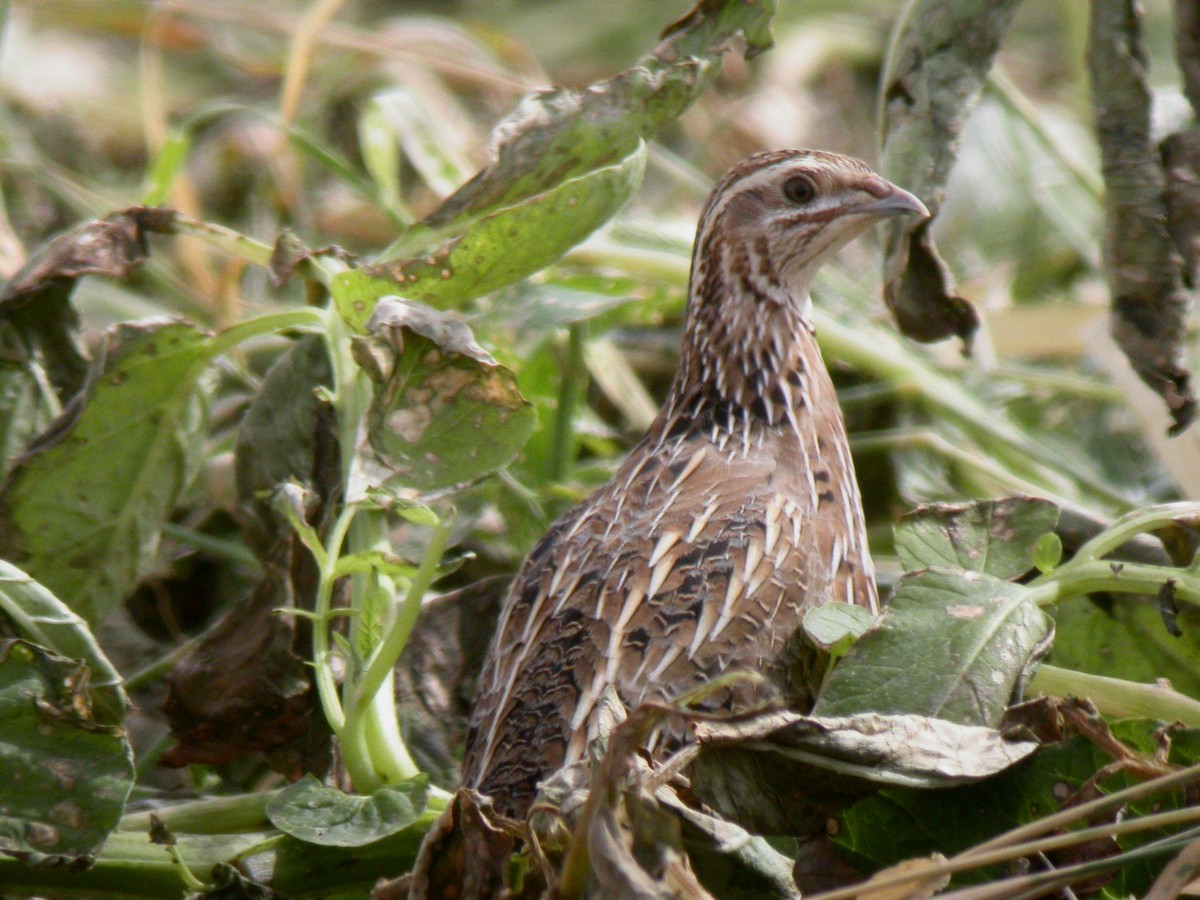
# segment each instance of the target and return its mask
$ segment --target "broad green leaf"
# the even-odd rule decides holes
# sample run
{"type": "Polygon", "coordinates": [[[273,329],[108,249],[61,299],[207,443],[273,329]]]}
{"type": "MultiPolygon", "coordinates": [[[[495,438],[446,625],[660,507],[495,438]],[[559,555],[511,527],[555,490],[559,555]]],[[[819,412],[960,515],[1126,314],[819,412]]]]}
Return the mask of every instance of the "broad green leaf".
{"type": "Polygon", "coordinates": [[[867,712],[891,714],[911,713],[945,719],[962,724],[994,727],[1053,635],[1052,623],[1025,595],[1025,589],[982,573],[932,569],[903,577],[889,606],[827,678],[812,714],[816,717],[835,717],[867,712]]]}
{"type": "Polygon", "coordinates": [[[902,564],[907,571],[942,566],[986,573],[1001,579],[1011,579],[1024,574],[1034,567],[1032,552],[1035,542],[1057,525],[1058,508],[1048,501],[1034,498],[1016,497],[963,504],[933,504],[922,507],[904,517],[895,529],[895,547],[902,564]]]}
{"type": "Polygon", "coordinates": [[[127,702],[121,676],[105,655],[86,622],[41,585],[19,569],[4,561],[0,561],[0,617],[6,617],[22,638],[62,657],[81,661],[87,665],[89,673],[87,689],[98,723],[117,726],[123,721],[127,702]]]}
{"type": "Polygon", "coordinates": [[[496,363],[475,341],[468,327],[450,316],[423,305],[387,297],[380,301],[367,338],[355,339],[354,355],[377,387],[367,418],[365,443],[360,447],[365,477],[372,487],[390,482],[426,492],[473,480],[507,465],[522,448],[534,425],[534,411],[519,393],[513,373],[496,363]]]}
{"type": "Polygon", "coordinates": [[[496,127],[496,160],[460,188],[426,219],[424,225],[403,236],[386,256],[408,255],[436,243],[468,222],[547,191],[562,182],[616,162],[634,152],[639,144],[685,111],[700,96],[720,70],[722,56],[737,35],[744,37],[749,58],[771,47],[770,21],[775,11],[775,0],[701,0],[692,11],[667,29],[660,44],[625,72],[581,89],[540,90],[525,97],[510,116],[496,127]]]}
{"type": "Polygon", "coordinates": [[[0,773],[0,851],[32,863],[57,864],[92,858],[117,823],[133,785],[134,771],[131,749],[121,729],[96,722],[85,691],[87,669],[82,663],[60,657],[22,640],[0,642],[0,773]]]}
{"type": "Polygon", "coordinates": [[[351,795],[325,785],[310,774],[286,788],[269,803],[266,812],[272,823],[282,831],[300,840],[326,846],[353,847],[362,846],[397,833],[416,822],[427,806],[428,786],[426,776],[420,775],[399,785],[381,788],[369,796],[351,795]]]}
{"type": "Polygon", "coordinates": [[[339,314],[360,331],[372,314],[375,300],[384,295],[402,293],[404,297],[442,307],[459,306],[467,301],[517,281],[548,266],[606,222],[628,201],[640,184],[645,170],[646,152],[644,144],[640,144],[617,164],[592,171],[475,221],[460,237],[453,239],[428,256],[341,273],[332,280],[331,289],[339,314]]]}
{"type": "Polygon", "coordinates": [[[155,554],[162,525],[197,466],[206,414],[200,382],[208,357],[209,338],[190,324],[163,321],[119,326],[108,334],[82,408],[69,411],[55,427],[55,435],[14,469],[5,490],[3,519],[4,553],[89,623],[101,622],[135,585],[140,572],[155,554]]]}
{"type": "Polygon", "coordinates": [[[815,645],[835,657],[843,656],[870,625],[874,618],[870,612],[862,607],[846,603],[834,602],[807,610],[803,620],[803,631],[815,645]]]}
{"type": "Polygon", "coordinates": [[[1169,680],[1175,689],[1192,697],[1200,697],[1200,610],[1189,604],[1180,604],[1178,620],[1182,636],[1172,636],[1164,627],[1157,599],[1123,595],[1114,601],[1082,596],[1068,598],[1054,606],[1053,613],[1056,624],[1055,643],[1047,661],[1063,667],[1135,682],[1153,683],[1162,677],[1169,680]]]}

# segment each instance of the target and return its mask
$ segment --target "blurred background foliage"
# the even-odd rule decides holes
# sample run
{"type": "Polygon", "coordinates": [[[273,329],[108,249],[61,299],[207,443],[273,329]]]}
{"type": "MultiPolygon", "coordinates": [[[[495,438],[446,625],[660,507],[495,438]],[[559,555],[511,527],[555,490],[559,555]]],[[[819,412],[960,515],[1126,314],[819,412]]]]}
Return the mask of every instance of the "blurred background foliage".
{"type": "MultiPolygon", "coordinates": [[[[0,63],[0,279],[15,273],[29,251],[59,230],[132,203],[163,203],[269,244],[290,229],[309,247],[335,245],[366,257],[377,254],[488,160],[492,128],[528,90],[553,84],[583,86],[628,68],[690,1],[326,2],[183,0],[32,0],[5,5],[0,63]]],[[[1043,0],[1020,8],[980,105],[971,118],[934,234],[965,295],[981,309],[985,324],[969,359],[952,343],[923,348],[896,336],[879,298],[878,248],[861,240],[826,269],[815,290],[825,353],[842,393],[882,578],[895,577],[890,527],[900,513],[921,502],[1031,491],[1070,502],[1103,518],[1173,497],[1200,499],[1200,448],[1194,430],[1168,442],[1162,405],[1142,387],[1106,335],[1107,296],[1100,272],[1101,194],[1084,62],[1088,7],[1073,0],[1043,0]]],[[[715,86],[652,143],[645,184],[615,220],[544,273],[474,302],[465,312],[484,346],[517,372],[522,391],[537,407],[540,425],[517,464],[467,499],[458,537],[477,554],[455,575],[459,583],[511,570],[551,519],[601,481],[650,421],[673,372],[694,222],[713,180],[730,164],[759,149],[809,145],[875,160],[879,72],[899,4],[852,0],[780,0],[773,50],[748,63],[732,52],[715,86]]],[[[236,532],[231,449],[241,415],[283,342],[275,339],[225,357],[213,398],[213,426],[203,473],[177,511],[154,574],[128,604],[139,629],[122,635],[130,667],[197,632],[252,583],[252,566],[236,532]]],[[[298,281],[277,289],[265,271],[182,236],[157,242],[152,260],[130,281],[84,280],[73,300],[92,336],[114,322],[175,313],[213,329],[306,301],[298,281]]],[[[1189,114],[1173,62],[1169,4],[1145,3],[1157,123],[1165,132],[1189,114]]]]}

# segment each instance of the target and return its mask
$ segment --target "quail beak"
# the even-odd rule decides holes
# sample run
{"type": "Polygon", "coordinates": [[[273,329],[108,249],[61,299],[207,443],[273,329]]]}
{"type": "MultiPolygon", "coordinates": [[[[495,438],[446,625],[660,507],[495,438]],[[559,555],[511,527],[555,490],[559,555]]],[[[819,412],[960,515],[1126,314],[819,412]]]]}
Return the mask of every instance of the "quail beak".
{"type": "Polygon", "coordinates": [[[854,213],[883,217],[898,215],[913,215],[923,219],[929,218],[930,214],[923,202],[914,195],[885,181],[878,179],[879,185],[873,185],[868,189],[877,198],[863,204],[855,209],[854,213]]]}

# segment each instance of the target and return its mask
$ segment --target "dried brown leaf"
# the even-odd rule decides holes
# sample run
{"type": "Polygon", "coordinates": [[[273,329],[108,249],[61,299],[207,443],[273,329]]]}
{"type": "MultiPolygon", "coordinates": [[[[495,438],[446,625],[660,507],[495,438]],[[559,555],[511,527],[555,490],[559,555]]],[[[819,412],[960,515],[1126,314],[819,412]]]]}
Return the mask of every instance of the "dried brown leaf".
{"type": "Polygon", "coordinates": [[[54,238],[36,250],[0,292],[0,320],[9,322],[23,339],[25,350],[39,360],[64,402],[82,389],[87,371],[87,359],[77,339],[78,317],[68,301],[77,281],[86,274],[125,279],[148,258],[147,234],[172,232],[175,211],[163,208],[133,207],[88,222],[54,238]]]}
{"type": "MultiPolygon", "coordinates": [[[[503,894],[506,862],[517,843],[510,830],[496,825],[490,816],[490,803],[471,790],[463,789],[456,794],[450,805],[426,835],[421,847],[414,870],[407,882],[409,900],[449,897],[495,897],[503,894]]],[[[373,896],[379,898],[393,896],[386,884],[377,888],[373,896]]]]}
{"type": "Polygon", "coordinates": [[[1092,84],[1104,87],[1091,93],[1107,194],[1106,265],[1112,301],[1111,334],[1141,379],[1162,397],[1173,419],[1172,434],[1180,433],[1194,418],[1196,405],[1182,351],[1189,302],[1181,286],[1181,262],[1167,224],[1167,180],[1151,140],[1151,95],[1146,79],[1146,51],[1141,37],[1140,6],[1133,0],[1097,0],[1092,6],[1088,61],[1092,84]]]}
{"type": "MultiPolygon", "coordinates": [[[[919,195],[935,217],[944,197],[945,184],[956,157],[962,127],[977,101],[998,46],[1017,5],[1015,0],[980,0],[948,4],[938,0],[910,1],[896,29],[885,65],[881,118],[883,133],[882,174],[919,195]]],[[[884,277],[885,298],[904,335],[926,342],[958,335],[967,349],[979,323],[977,312],[955,293],[948,270],[934,248],[927,223],[893,221],[886,227],[884,277]]]]}
{"type": "Polygon", "coordinates": [[[295,540],[288,540],[285,552],[267,565],[267,573],[254,595],[242,604],[235,605],[172,672],[167,681],[168,693],[162,707],[177,743],[163,756],[163,764],[176,767],[192,763],[223,764],[253,751],[274,751],[276,767],[297,778],[324,754],[304,746],[313,720],[314,697],[310,677],[302,655],[297,652],[296,643],[303,640],[294,617],[280,612],[294,605],[293,577],[287,567],[295,540]],[[284,752],[290,745],[295,752],[284,752]]]}

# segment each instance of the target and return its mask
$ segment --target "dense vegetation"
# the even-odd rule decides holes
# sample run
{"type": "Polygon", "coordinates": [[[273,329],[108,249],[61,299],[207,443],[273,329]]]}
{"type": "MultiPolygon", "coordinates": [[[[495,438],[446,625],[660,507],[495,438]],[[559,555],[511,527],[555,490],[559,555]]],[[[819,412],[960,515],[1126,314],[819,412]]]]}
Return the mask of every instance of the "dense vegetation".
{"type": "Polygon", "coordinates": [[[781,897],[854,882],[908,859],[921,861],[881,876],[962,897],[1023,896],[1071,882],[1077,895],[1176,897],[1200,857],[1200,576],[1196,561],[1200,482],[1183,308],[1195,276],[1190,103],[1200,92],[1191,5],[1150,4],[1143,24],[1123,2],[984,3],[756,2],[426,4],[418,10],[374,2],[46,0],[0,7],[0,557],[0,894],[356,896],[416,868],[414,897],[458,881],[479,890],[504,874],[519,894],[781,897]],[[824,270],[815,289],[818,333],[847,415],[880,577],[893,602],[879,623],[835,605],[810,614],[803,637],[819,692],[813,711],[765,710],[715,722],[679,709],[643,708],[611,733],[603,764],[557,781],[534,849],[455,787],[464,718],[506,578],[552,519],[602,481],[649,422],[673,370],[695,217],[716,175],[754,149],[814,145],[867,158],[937,212],[930,233],[883,235],[884,254],[861,241],[824,270]],[[666,715],[690,717],[704,744],[688,770],[691,789],[655,781],[635,752],[645,732],[666,715]]]}

